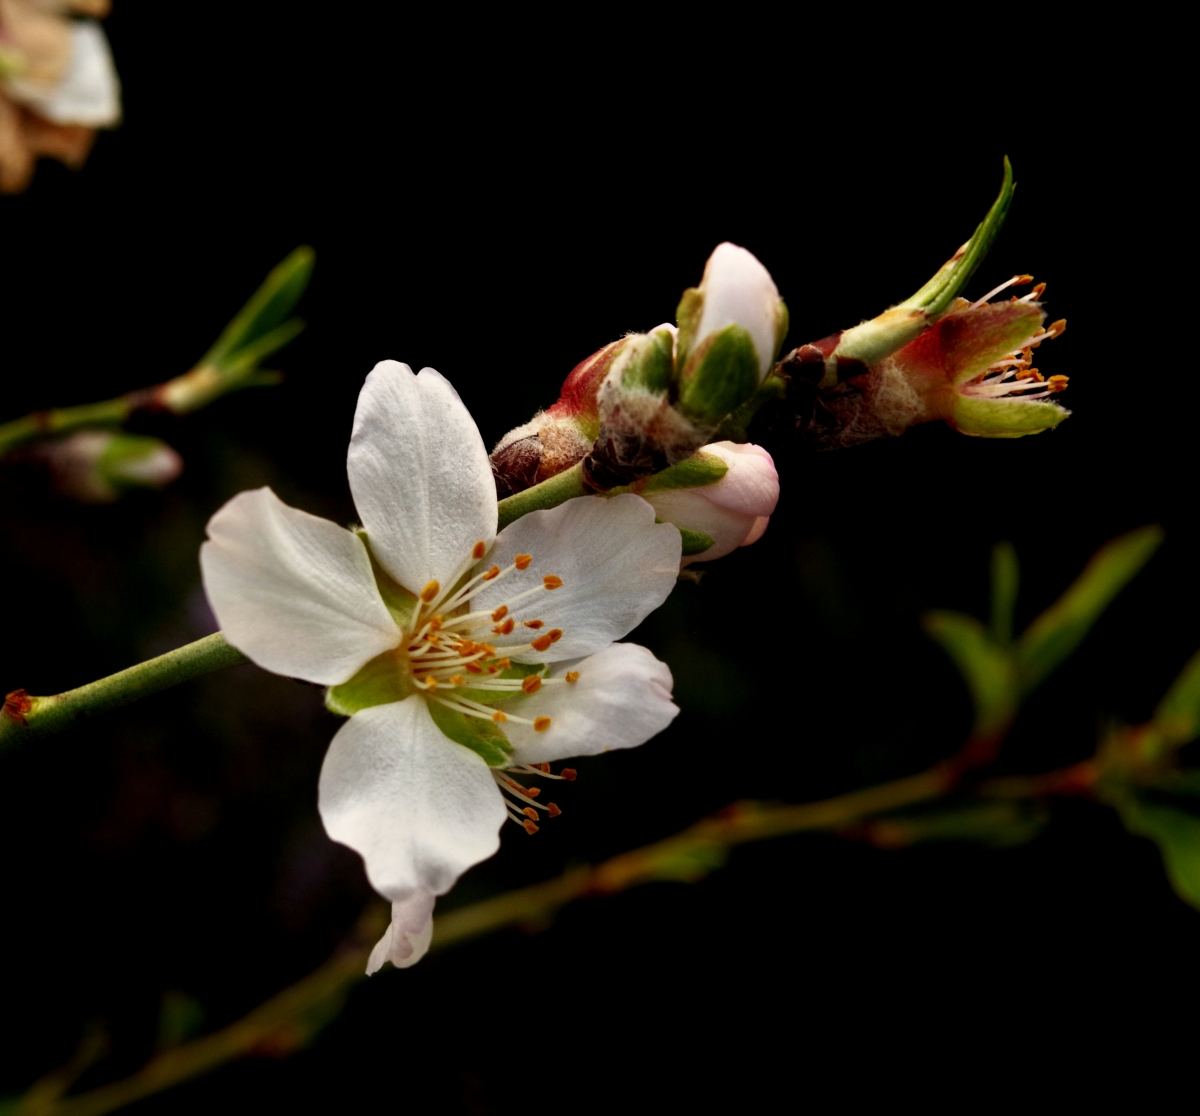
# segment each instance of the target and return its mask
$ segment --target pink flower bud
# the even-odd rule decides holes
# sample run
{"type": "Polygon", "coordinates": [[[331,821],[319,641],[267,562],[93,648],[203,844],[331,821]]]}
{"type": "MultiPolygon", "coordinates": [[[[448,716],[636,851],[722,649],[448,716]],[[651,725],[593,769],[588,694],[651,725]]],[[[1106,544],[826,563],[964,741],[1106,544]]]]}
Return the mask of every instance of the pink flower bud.
{"type": "Polygon", "coordinates": [[[716,483],[691,488],[679,487],[645,491],[641,495],[651,503],[662,520],[673,523],[682,530],[711,538],[711,546],[683,558],[684,566],[694,561],[710,561],[757,541],[764,533],[779,496],[779,480],[770,454],[759,446],[722,441],[704,446],[699,453],[718,458],[728,469],[716,483]]]}

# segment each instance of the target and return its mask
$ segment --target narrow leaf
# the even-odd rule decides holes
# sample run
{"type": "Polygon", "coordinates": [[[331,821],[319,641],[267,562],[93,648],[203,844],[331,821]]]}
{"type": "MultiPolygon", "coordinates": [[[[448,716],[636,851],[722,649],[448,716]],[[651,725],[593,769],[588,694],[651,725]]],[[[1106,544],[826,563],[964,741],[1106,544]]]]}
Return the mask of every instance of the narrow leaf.
{"type": "Polygon", "coordinates": [[[928,634],[938,642],[954,661],[968,686],[975,709],[974,735],[986,738],[994,737],[1006,729],[1016,712],[1017,692],[1013,659],[1009,652],[994,641],[980,622],[973,617],[951,611],[938,611],[926,614],[923,623],[928,634]]]}
{"type": "Polygon", "coordinates": [[[1200,736],[1200,652],[1197,652],[1189,661],[1182,672],[1174,682],[1155,710],[1153,723],[1169,745],[1178,747],[1191,742],[1200,736]]]}
{"type": "Polygon", "coordinates": [[[1200,818],[1175,806],[1149,802],[1141,798],[1130,796],[1119,805],[1119,812],[1126,827],[1132,833],[1150,838],[1158,845],[1169,880],[1179,897],[1194,907],[1200,908],[1200,818]]]}
{"type": "Polygon", "coordinates": [[[1008,542],[1000,542],[994,547],[991,560],[991,630],[993,638],[1002,646],[1007,646],[1012,640],[1013,618],[1019,583],[1019,565],[1014,547],[1008,542]]]}
{"type": "Polygon", "coordinates": [[[1142,568],[1162,542],[1163,532],[1159,526],[1147,526],[1114,539],[1099,549],[1076,580],[1057,601],[1034,620],[1018,641],[1018,659],[1022,696],[1029,694],[1073,652],[1113,599],[1142,568]]]}

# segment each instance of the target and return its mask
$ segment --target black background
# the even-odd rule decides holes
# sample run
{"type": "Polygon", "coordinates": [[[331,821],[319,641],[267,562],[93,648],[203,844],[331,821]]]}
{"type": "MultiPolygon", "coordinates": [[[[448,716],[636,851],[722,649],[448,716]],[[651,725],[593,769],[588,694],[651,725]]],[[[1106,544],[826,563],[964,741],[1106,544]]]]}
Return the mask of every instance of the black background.
{"type": "MultiPolygon", "coordinates": [[[[919,616],[933,606],[985,614],[988,551],[1011,538],[1023,561],[1019,625],[1047,606],[1106,538],[1150,521],[1166,525],[1168,543],[1019,721],[1001,767],[1040,771],[1090,755],[1103,717],[1142,720],[1200,639],[1188,292],[1173,287],[1185,183],[1171,144],[1170,101],[1081,63],[1078,80],[1032,90],[962,49],[840,69],[844,49],[778,37],[784,60],[763,77],[764,29],[690,47],[581,23],[556,47],[514,27],[431,30],[379,7],[315,13],[261,3],[189,11],[127,2],[107,23],[126,91],[126,119],[77,174],[43,163],[27,196],[3,199],[4,416],[107,396],[186,370],[270,267],[300,242],[318,250],[303,336],[276,359],[286,385],[230,397],[184,420],[141,422],[180,449],[188,468],[174,487],[94,509],[51,498],[25,470],[2,473],[0,688],[57,693],[210,631],[195,561],[206,518],[238,490],[268,483],[288,502],[344,522],[353,518],[343,463],[356,394],[377,359],[435,366],[453,381],[490,444],[547,403],[575,362],[621,333],[666,321],[720,239],[746,245],[769,267],[792,311],[789,347],[871,316],[916,289],[973,229],[995,196],[1005,152],[1020,183],[1009,223],[968,294],[1025,270],[1048,282],[1047,309],[1071,327],[1040,355],[1043,372],[1070,374],[1072,420],[1040,437],[987,443],[930,425],[890,442],[814,457],[773,443],[784,493],[765,540],[714,565],[701,586],[684,585],[635,635],[672,666],[682,716],[644,749],[581,762],[562,817],[532,840],[512,827],[497,858],[469,872],[443,909],[656,839],[739,797],[803,801],[916,771],[957,748],[970,724],[969,702],[948,660],[920,633],[919,616]]],[[[303,1112],[390,1105],[447,1113],[700,1102],[731,1089],[747,1105],[777,1090],[941,1095],[960,1072],[992,1091],[1025,1072],[1062,1070],[1071,1039],[1101,1051],[1196,992],[1197,915],[1170,892],[1156,852],[1096,805],[1064,803],[1032,844],[1005,852],[945,844],[889,854],[831,837],[792,838],[736,851],[728,866],[698,886],[660,885],[568,908],[547,933],[500,935],[363,983],[314,1046],[285,1061],[246,1061],[136,1107],[137,1113],[208,1112],[227,1103],[303,1112]]],[[[336,723],[314,691],[242,666],[3,758],[1,793],[5,1054],[0,1091],[14,1092],[68,1056],[88,1019],[104,1020],[114,1047],[81,1086],[132,1072],[152,1052],[163,993],[187,993],[216,1028],[322,962],[370,896],[357,856],[325,839],[315,809],[316,772],[336,723]]]]}

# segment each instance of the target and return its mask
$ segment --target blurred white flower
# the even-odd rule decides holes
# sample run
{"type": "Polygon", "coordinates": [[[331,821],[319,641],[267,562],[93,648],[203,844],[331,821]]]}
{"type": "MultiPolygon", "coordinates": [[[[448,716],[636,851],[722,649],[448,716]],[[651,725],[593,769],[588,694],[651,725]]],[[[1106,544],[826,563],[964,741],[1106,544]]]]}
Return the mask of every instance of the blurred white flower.
{"type": "Polygon", "coordinates": [[[678,530],[655,522],[654,510],[638,496],[586,497],[527,515],[496,534],[497,502],[488,456],[474,422],[449,383],[431,368],[415,376],[407,366],[389,361],[375,367],[360,394],[348,459],[350,486],[365,529],[357,533],[284,505],[268,488],[239,494],[214,515],[200,557],[207,594],[228,641],[265,669],[327,685],[329,708],[351,716],[332,741],[321,774],[318,805],[329,835],[362,854],[370,881],[393,905],[393,922],[372,954],[368,968],[412,965],[428,949],[434,901],[469,867],[493,854],[506,816],[535,833],[534,818],[561,812],[525,782],[548,775],[550,761],[639,745],[667,726],[675,715],[670,671],[642,646],[615,643],[664,600],[675,583],[681,548],[678,530]]]}

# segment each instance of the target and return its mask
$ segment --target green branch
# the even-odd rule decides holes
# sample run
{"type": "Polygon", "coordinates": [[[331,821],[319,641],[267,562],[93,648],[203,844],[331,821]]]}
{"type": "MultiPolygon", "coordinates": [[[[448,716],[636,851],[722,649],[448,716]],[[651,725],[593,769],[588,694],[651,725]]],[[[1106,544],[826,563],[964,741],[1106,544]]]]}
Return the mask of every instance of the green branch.
{"type": "Polygon", "coordinates": [[[498,503],[498,529],[502,529],[519,518],[533,511],[554,507],[572,498],[589,494],[583,483],[582,464],[578,464],[540,483],[504,499],[498,503]]]}
{"type": "Polygon", "coordinates": [[[56,732],[74,726],[82,719],[112,710],[194,678],[249,661],[242,653],[229,645],[221,633],[215,633],[190,644],[76,689],[48,697],[31,696],[21,689],[8,694],[0,715],[0,750],[26,737],[56,732]]]}
{"type": "Polygon", "coordinates": [[[281,374],[258,369],[262,359],[286,345],[304,328],[302,321],[287,318],[305,290],[315,258],[311,248],[299,247],[276,267],[222,333],[218,341],[194,368],[180,376],[100,402],[34,412],[0,426],[0,456],[31,442],[91,427],[120,425],[140,411],[186,414],[238,389],[279,383],[281,374]]]}
{"type": "MultiPolygon", "coordinates": [[[[850,830],[865,819],[940,798],[956,787],[960,767],[953,759],[915,776],[804,805],[778,806],[749,801],[737,803],[673,836],[592,865],[573,867],[558,877],[453,910],[435,918],[432,950],[444,949],[514,926],[544,927],[561,908],[578,899],[616,894],[638,885],[658,881],[696,882],[722,864],[731,848],[750,842],[811,831],[850,830]]],[[[306,1045],[340,1007],[351,988],[364,978],[369,951],[387,924],[386,906],[372,902],[347,943],[321,967],[227,1027],[158,1055],[133,1075],[80,1095],[33,1107],[25,1098],[9,1111],[16,1116],[100,1116],[201,1075],[237,1058],[258,1054],[284,1056],[306,1045]]],[[[1075,768],[1028,778],[988,781],[978,789],[986,798],[998,799],[1080,792],[1075,768]]]]}

